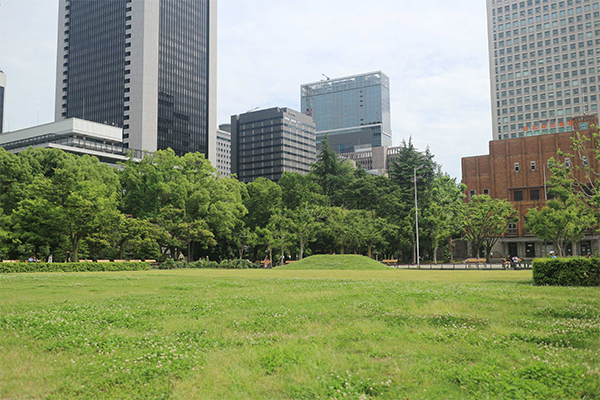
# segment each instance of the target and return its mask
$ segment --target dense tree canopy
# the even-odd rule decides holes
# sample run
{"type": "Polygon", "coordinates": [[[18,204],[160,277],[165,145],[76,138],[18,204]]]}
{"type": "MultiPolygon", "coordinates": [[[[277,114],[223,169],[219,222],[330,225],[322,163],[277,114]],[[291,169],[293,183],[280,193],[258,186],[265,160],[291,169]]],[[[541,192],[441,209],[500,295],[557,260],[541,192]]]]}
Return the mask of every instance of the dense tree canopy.
{"type": "Polygon", "coordinates": [[[208,257],[215,260],[231,258],[269,259],[277,263],[320,253],[355,253],[381,258],[399,258],[407,262],[416,261],[415,184],[420,228],[420,254],[436,262],[439,253],[464,231],[475,246],[491,246],[502,233],[514,214],[501,202],[486,200],[463,203],[462,186],[441,171],[429,150],[418,151],[410,140],[402,146],[391,164],[389,175],[374,175],[341,158],[325,142],[308,176],[286,172],[278,183],[262,178],[246,185],[233,178],[222,178],[201,154],[188,154],[180,158],[171,150],[158,151],[137,162],[131,159],[118,168],[107,167],[92,157],[81,157],[51,149],[30,149],[15,155],[0,148],[0,258],[9,259],[54,256],[54,260],[63,261],[69,251],[75,259],[156,259],[177,258],[180,253],[191,260],[208,257]],[[475,221],[497,225],[476,227],[475,221]]]}

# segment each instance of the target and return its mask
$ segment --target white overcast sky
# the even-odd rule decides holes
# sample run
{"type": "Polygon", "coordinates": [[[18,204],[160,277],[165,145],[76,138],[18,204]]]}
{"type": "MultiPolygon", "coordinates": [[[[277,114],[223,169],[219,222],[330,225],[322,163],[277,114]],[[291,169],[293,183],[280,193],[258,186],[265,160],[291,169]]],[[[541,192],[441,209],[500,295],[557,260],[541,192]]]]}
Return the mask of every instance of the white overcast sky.
{"type": "MultiPolygon", "coordinates": [[[[431,0],[422,2],[413,0],[218,0],[218,123],[228,123],[230,116],[258,107],[280,106],[300,110],[300,84],[321,80],[323,73],[332,78],[381,70],[390,77],[393,139],[395,146],[412,136],[413,142],[420,150],[429,146],[444,170],[456,178],[461,176],[460,157],[487,153],[488,141],[492,138],[485,0],[431,0]]],[[[58,0],[0,0],[0,67],[8,78],[5,130],[14,130],[53,121],[58,0]]]]}

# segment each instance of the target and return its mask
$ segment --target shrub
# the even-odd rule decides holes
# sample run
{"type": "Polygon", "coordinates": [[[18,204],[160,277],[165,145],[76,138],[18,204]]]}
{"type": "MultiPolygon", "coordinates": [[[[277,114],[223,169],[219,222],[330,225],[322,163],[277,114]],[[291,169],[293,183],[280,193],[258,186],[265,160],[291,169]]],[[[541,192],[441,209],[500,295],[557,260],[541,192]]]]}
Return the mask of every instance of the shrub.
{"type": "Polygon", "coordinates": [[[0,263],[0,273],[29,273],[52,272],[78,272],[127,271],[134,271],[149,270],[152,263],[144,262],[95,263],[91,262],[67,263],[27,263],[21,262],[19,263],[0,263]]]}
{"type": "Polygon", "coordinates": [[[259,268],[260,266],[261,265],[257,264],[251,262],[247,260],[239,259],[234,259],[232,260],[224,260],[219,264],[218,268],[223,269],[240,269],[259,268]]]}
{"type": "Polygon", "coordinates": [[[215,261],[211,261],[203,259],[199,260],[190,264],[190,268],[199,269],[214,269],[219,268],[219,263],[215,261]]]}
{"type": "Polygon", "coordinates": [[[533,261],[533,277],[536,285],[571,286],[600,286],[600,258],[590,258],[577,257],[573,258],[551,258],[537,259],[533,261]]]}

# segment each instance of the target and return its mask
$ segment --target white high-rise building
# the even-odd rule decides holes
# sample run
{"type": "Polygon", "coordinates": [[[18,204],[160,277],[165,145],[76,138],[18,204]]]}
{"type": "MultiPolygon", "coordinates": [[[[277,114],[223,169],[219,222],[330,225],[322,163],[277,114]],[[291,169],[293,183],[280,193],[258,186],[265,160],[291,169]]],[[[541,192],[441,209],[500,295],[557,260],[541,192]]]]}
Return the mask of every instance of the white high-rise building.
{"type": "Polygon", "coordinates": [[[497,140],[568,131],[573,117],[584,114],[597,113],[599,104],[600,40],[600,4],[598,0],[487,0],[493,129],[493,139],[497,140]]]}
{"type": "Polygon", "coordinates": [[[170,0],[59,0],[59,14],[56,113],[57,120],[75,117],[123,128],[123,144],[131,148],[149,151],[171,148],[179,155],[189,152],[202,152],[214,164],[216,160],[217,127],[216,118],[216,0],[196,0],[192,1],[170,0]]]}

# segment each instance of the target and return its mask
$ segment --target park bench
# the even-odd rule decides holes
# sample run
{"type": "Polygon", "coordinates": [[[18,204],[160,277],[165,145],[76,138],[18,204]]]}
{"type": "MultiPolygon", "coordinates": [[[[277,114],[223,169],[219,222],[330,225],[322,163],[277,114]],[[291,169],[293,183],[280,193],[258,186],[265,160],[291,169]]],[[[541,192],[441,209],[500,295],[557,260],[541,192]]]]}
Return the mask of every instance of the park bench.
{"type": "Polygon", "coordinates": [[[109,260],[97,260],[98,263],[108,263],[112,261],[109,260]]]}
{"type": "Polygon", "coordinates": [[[17,260],[4,260],[1,262],[6,263],[18,263],[21,261],[17,260]]]}
{"type": "Polygon", "coordinates": [[[388,265],[395,265],[399,262],[398,261],[397,259],[390,259],[386,260],[383,260],[382,263],[388,265]]]}
{"type": "Polygon", "coordinates": [[[142,262],[142,260],[127,260],[130,262],[142,262]]]}
{"type": "Polygon", "coordinates": [[[484,264],[486,263],[486,259],[484,258],[468,258],[463,261],[464,264],[484,264]]]}
{"type": "Polygon", "coordinates": [[[126,260],[114,260],[115,263],[119,263],[126,262],[126,260]]]}
{"type": "Polygon", "coordinates": [[[292,260],[289,261],[285,261],[285,264],[290,264],[296,262],[292,260]]]}

